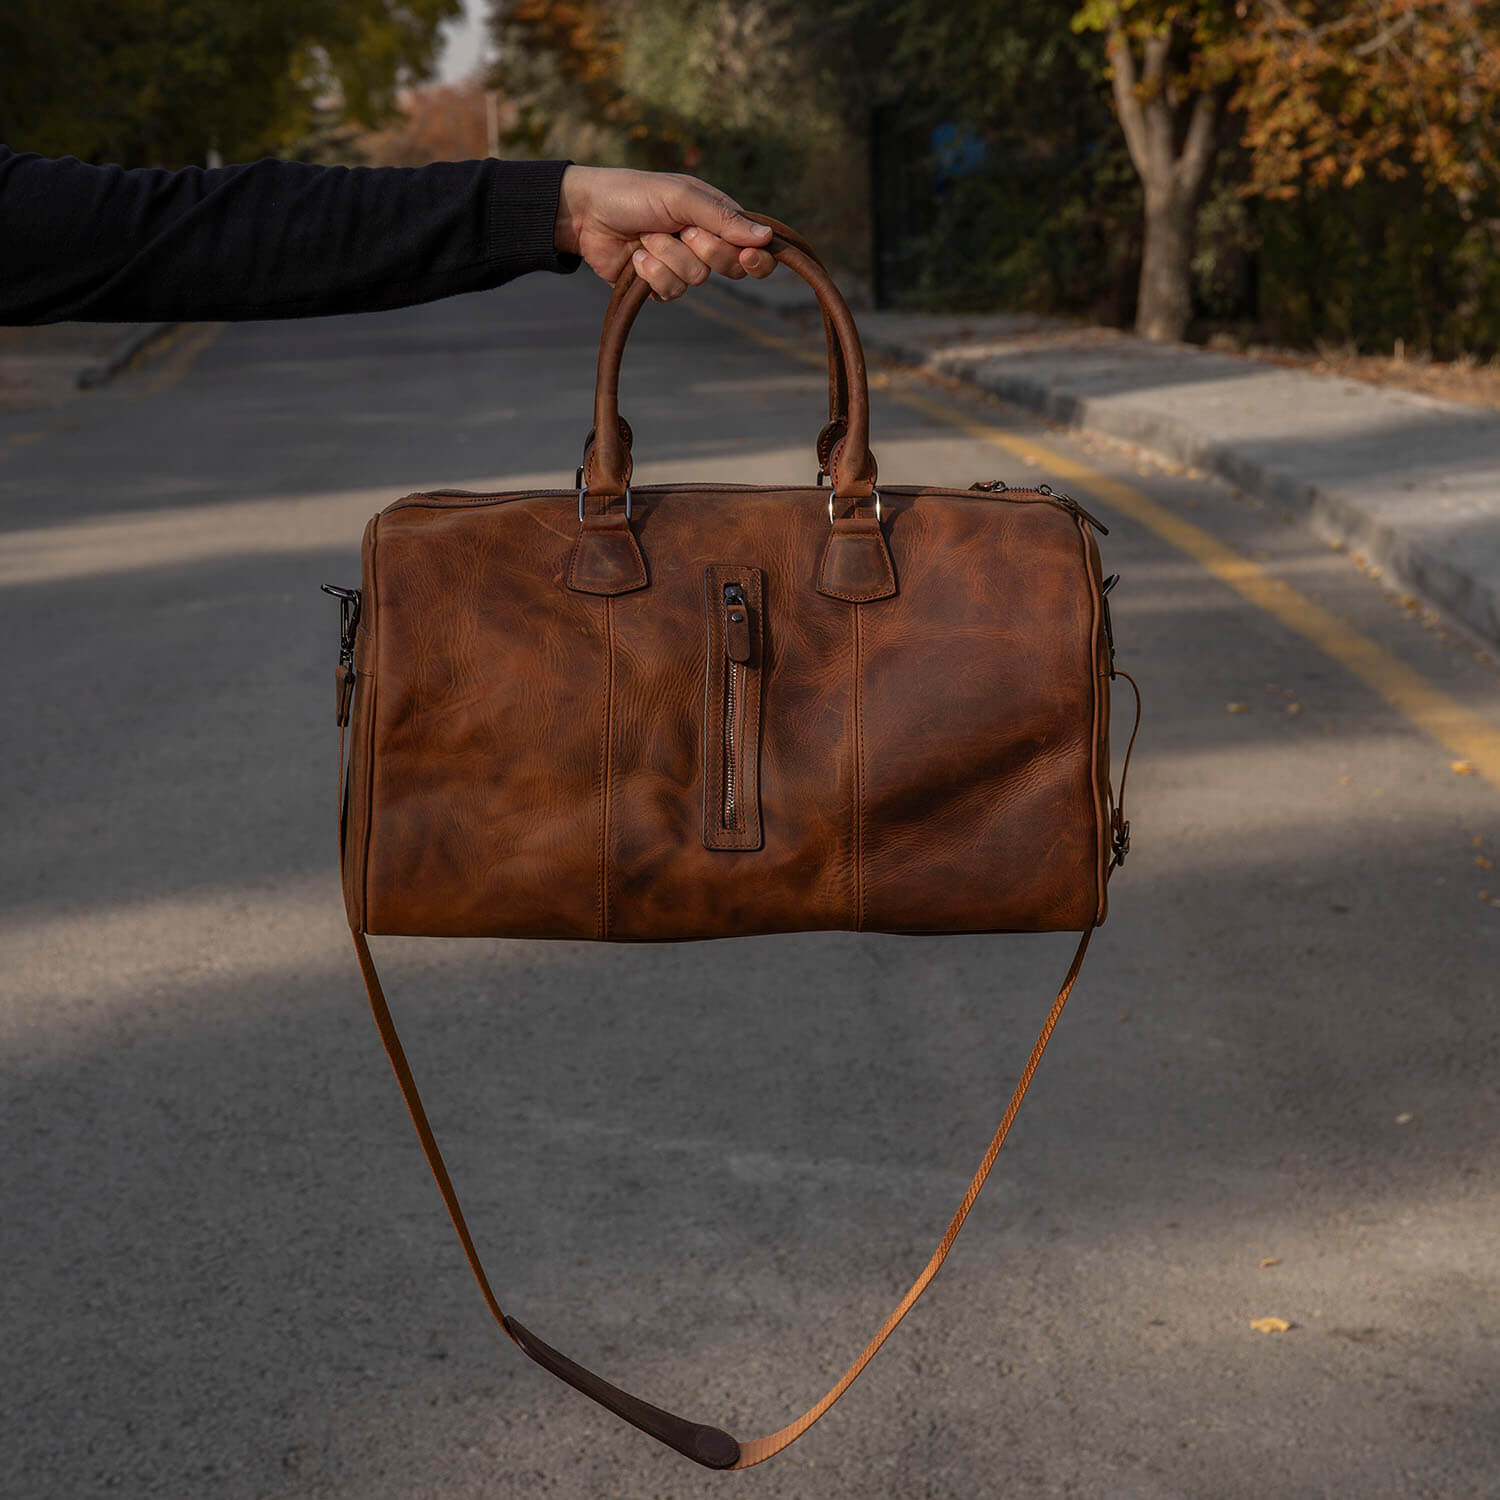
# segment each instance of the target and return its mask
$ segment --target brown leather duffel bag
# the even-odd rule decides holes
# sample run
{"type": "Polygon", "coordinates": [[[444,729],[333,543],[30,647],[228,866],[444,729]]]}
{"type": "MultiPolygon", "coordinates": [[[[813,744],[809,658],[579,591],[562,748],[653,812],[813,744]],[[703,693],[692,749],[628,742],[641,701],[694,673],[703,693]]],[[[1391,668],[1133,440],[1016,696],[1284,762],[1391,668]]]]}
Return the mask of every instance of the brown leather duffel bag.
{"type": "Polygon", "coordinates": [[[492,1315],[530,1357],[635,1425],[710,1468],[748,1468],[793,1442],[844,1392],[936,1273],[993,1163],[1106,907],[1106,878],[1128,848],[1128,828],[1109,784],[1109,682],[1116,672],[1094,521],[1072,500],[1047,490],[877,485],[861,340],[845,302],[810,248],[775,221],[774,254],[817,292],[828,336],[830,417],[819,439],[817,486],[631,485],[631,431],[618,415],[618,376],[627,334],[650,290],[627,266],[610,302],[601,336],[594,421],[575,489],[485,495],[443,490],[406,496],[372,518],[364,536],[362,589],[345,591],[338,715],[352,742],[343,788],[341,851],[346,908],[375,1017],[432,1170],[492,1315]],[[484,1274],[394,1028],[363,934],[646,940],[690,939],[818,929],[922,934],[1078,930],[1081,944],[995,1136],[939,1248],[906,1297],[833,1391],[778,1434],[746,1443],[638,1400],[568,1360],[503,1312],[484,1274]]]}

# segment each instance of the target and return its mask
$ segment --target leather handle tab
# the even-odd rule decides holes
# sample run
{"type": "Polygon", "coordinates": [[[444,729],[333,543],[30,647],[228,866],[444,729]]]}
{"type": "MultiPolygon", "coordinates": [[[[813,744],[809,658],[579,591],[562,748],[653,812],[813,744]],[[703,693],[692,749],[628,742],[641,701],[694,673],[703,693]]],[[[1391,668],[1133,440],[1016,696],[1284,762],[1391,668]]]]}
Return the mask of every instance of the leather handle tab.
{"type": "Polygon", "coordinates": [[[1093,929],[1084,930],[1064,982],[1042,1027],[989,1146],[935,1252],[904,1297],[838,1382],[800,1417],[768,1436],[742,1444],[722,1430],[675,1416],[616,1387],[548,1346],[502,1310],[477,1252],[398,1035],[363,933],[351,930],[374,1019],[429,1166],[486,1305],[507,1336],[536,1363],[632,1425],[703,1466],[716,1469],[746,1469],[781,1452],[814,1425],[850,1387],[927,1288],[946,1259],[997,1158],[1081,968],[1093,929]]]}
{"type": "MultiPolygon", "coordinates": [[[[836,367],[831,378],[831,406],[839,404],[838,375],[841,368],[846,387],[844,429],[835,442],[830,433],[834,420],[822,435],[832,443],[828,464],[836,496],[849,501],[867,498],[875,491],[876,467],[869,449],[869,408],[867,378],[861,341],[849,307],[819,260],[795,243],[775,234],[767,247],[777,260],[803,278],[814,291],[832,335],[829,358],[836,367]]],[[[631,474],[631,454],[619,437],[619,376],[624,347],[634,321],[650,292],[649,284],[637,277],[632,263],[627,263],[615,285],[603,322],[596,374],[594,440],[584,466],[584,491],[607,502],[624,496],[631,474]]]]}
{"type": "Polygon", "coordinates": [[[647,586],[649,579],[646,564],[627,517],[617,513],[586,515],[581,522],[567,570],[567,587],[576,592],[607,596],[628,593],[647,586]]]}
{"type": "Polygon", "coordinates": [[[818,593],[855,604],[893,597],[898,592],[894,567],[881,523],[875,515],[856,515],[837,518],[832,522],[819,569],[818,593]]]}

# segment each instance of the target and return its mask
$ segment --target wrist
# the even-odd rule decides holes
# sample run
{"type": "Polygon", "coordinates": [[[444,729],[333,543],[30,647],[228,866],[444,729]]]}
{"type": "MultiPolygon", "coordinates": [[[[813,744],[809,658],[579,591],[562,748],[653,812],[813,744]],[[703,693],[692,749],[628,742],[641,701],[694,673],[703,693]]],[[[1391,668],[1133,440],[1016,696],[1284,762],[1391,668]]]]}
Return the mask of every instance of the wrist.
{"type": "Polygon", "coordinates": [[[584,215],[583,200],[586,194],[587,168],[571,164],[565,168],[559,183],[558,205],[554,229],[554,248],[561,254],[576,255],[580,253],[580,231],[584,215]]]}

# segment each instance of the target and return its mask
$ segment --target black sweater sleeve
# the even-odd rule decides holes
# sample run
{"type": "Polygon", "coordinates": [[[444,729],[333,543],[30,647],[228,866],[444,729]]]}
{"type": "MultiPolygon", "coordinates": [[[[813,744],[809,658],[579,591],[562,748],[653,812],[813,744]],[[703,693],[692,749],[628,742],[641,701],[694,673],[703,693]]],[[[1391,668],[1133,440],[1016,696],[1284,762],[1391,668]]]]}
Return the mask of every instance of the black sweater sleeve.
{"type": "Polygon", "coordinates": [[[273,160],[210,169],[132,170],[12,152],[0,146],[0,324],[34,324],[61,321],[231,320],[309,316],[386,309],[492,287],[532,270],[573,271],[579,260],[554,249],[554,228],[564,162],[469,161],[414,168],[346,168],[273,160]]]}

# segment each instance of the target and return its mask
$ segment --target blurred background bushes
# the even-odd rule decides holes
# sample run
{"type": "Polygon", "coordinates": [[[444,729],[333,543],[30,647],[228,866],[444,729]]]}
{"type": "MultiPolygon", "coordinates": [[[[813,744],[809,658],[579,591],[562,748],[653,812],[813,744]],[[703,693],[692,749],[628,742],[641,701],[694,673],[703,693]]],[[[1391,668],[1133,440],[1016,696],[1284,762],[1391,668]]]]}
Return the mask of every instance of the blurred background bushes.
{"type": "Polygon", "coordinates": [[[336,155],[358,129],[389,124],[396,116],[399,89],[431,73],[444,22],[463,14],[463,0],[0,0],[0,141],[15,149],[132,166],[203,164],[212,157],[235,162],[267,155],[336,155]]]}
{"type": "Polygon", "coordinates": [[[1276,0],[1276,4],[1095,0],[1079,9],[1045,0],[616,0],[494,0],[495,84],[519,103],[513,149],[699,173],[754,206],[795,224],[884,305],[939,309],[1003,307],[1133,324],[1144,244],[1144,186],[1123,139],[1110,89],[1111,45],[1168,33],[1179,145],[1196,91],[1212,90],[1220,108],[1215,153],[1193,210],[1189,336],[1349,346],[1372,351],[1491,356],[1500,350],[1500,201],[1489,157],[1498,9],[1456,0],[1276,0]],[[1446,178],[1412,134],[1426,96],[1401,97],[1388,78],[1406,76],[1467,108],[1468,138],[1452,125],[1446,178]],[[1245,144],[1250,122],[1264,132],[1260,147],[1245,144]],[[1474,58],[1464,26],[1489,47],[1474,58]]]}

